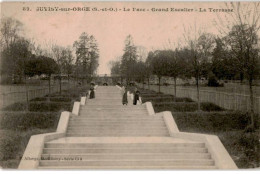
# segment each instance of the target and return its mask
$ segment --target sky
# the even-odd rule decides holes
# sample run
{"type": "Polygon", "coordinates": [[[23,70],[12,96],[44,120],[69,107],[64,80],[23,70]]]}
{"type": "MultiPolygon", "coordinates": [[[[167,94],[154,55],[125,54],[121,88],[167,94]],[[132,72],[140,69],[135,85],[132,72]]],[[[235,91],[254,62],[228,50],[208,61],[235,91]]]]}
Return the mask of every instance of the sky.
{"type": "Polygon", "coordinates": [[[183,2],[179,3],[175,2],[35,2],[3,2],[1,5],[1,17],[11,17],[21,21],[24,25],[24,35],[29,38],[33,38],[35,42],[44,46],[44,44],[54,42],[59,45],[64,46],[72,46],[74,41],[78,39],[81,33],[85,32],[95,37],[99,46],[100,54],[98,74],[110,74],[110,69],[108,62],[115,59],[123,54],[124,45],[124,41],[127,35],[131,34],[134,40],[135,45],[145,47],[147,51],[171,47],[180,40],[183,40],[183,36],[184,30],[187,26],[196,24],[198,28],[202,28],[206,31],[218,35],[218,31],[213,21],[217,19],[217,15],[222,17],[226,15],[226,12],[210,12],[210,8],[215,8],[217,9],[225,7],[222,2],[183,2]],[[56,7],[60,8],[89,7],[90,11],[37,11],[37,7],[56,7]],[[172,12],[171,8],[180,9],[193,9],[193,12],[172,12]],[[106,9],[112,8],[118,11],[102,11],[106,9]],[[208,10],[205,12],[200,12],[200,8],[208,10]],[[137,8],[146,10],[144,11],[136,11],[137,8]],[[24,11],[28,6],[30,11],[24,11]],[[161,8],[169,11],[159,11],[161,8]],[[96,8],[100,11],[94,11],[96,8]],[[157,12],[152,10],[157,9],[157,12]]]}

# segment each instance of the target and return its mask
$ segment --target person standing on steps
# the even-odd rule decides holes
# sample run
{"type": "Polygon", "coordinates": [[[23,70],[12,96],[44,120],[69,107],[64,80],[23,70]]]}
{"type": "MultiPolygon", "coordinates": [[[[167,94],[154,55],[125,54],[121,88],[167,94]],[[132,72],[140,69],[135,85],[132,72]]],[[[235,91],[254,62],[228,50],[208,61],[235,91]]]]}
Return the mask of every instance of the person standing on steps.
{"type": "Polygon", "coordinates": [[[91,84],[89,96],[89,99],[91,99],[95,98],[94,86],[95,85],[91,84]]]}
{"type": "Polygon", "coordinates": [[[127,93],[127,89],[124,85],[122,88],[122,103],[123,105],[127,105],[128,104],[127,93]]]}
{"type": "Polygon", "coordinates": [[[137,105],[137,101],[139,101],[140,90],[139,92],[136,86],[135,89],[134,94],[133,105],[137,105]]]}

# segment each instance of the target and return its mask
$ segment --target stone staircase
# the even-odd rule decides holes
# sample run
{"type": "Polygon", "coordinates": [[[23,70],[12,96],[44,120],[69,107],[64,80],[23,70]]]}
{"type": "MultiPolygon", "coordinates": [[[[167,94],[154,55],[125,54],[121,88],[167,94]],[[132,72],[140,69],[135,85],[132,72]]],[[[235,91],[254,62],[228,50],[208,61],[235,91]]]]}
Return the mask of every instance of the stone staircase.
{"type": "Polygon", "coordinates": [[[155,137],[151,138],[145,137],[124,137],[120,138],[116,137],[90,138],[67,137],[67,138],[52,141],[45,144],[42,155],[42,159],[40,162],[40,169],[93,169],[216,169],[214,162],[207,150],[204,143],[189,141],[184,141],[180,139],[174,139],[167,137],[155,137]]]}
{"type": "MultiPolygon", "coordinates": [[[[108,86],[106,87],[98,87],[95,99],[87,100],[85,105],[81,105],[79,111],[78,115],[68,115],[65,127],[58,130],[66,132],[62,133],[56,133],[55,136],[60,138],[41,138],[43,143],[41,149],[37,152],[36,156],[40,156],[39,161],[34,166],[39,169],[215,169],[220,168],[226,164],[231,164],[231,169],[236,167],[231,159],[223,148],[218,145],[218,151],[216,152],[211,148],[212,144],[219,143],[219,139],[209,138],[199,135],[187,136],[187,133],[182,134],[177,130],[176,135],[172,136],[175,129],[169,127],[169,118],[172,119],[172,116],[166,118],[164,114],[152,114],[147,105],[132,105],[132,101],[130,97],[128,98],[129,104],[126,106],[121,104],[121,95],[120,90],[116,87],[108,86]],[[219,157],[223,154],[228,157],[226,161],[219,157]]],[[[19,168],[33,168],[25,166],[30,165],[24,161],[19,168]]],[[[38,141],[36,137],[27,145],[32,146],[38,141]]],[[[25,152],[24,156],[32,153],[28,146],[28,152],[25,152]]],[[[58,124],[63,125],[64,119],[58,124]]],[[[171,126],[175,127],[173,121],[171,126]]],[[[221,168],[230,168],[228,166],[221,168]]]]}
{"type": "Polygon", "coordinates": [[[85,106],[80,107],[79,116],[75,116],[70,118],[65,139],[64,138],[45,143],[42,155],[42,159],[39,164],[39,168],[55,168],[59,169],[66,168],[113,169],[113,168],[126,169],[152,169],[156,168],[183,169],[212,169],[216,168],[214,163],[204,143],[171,138],[162,116],[150,116],[145,105],[139,105],[133,106],[130,97],[128,106],[121,105],[121,95],[119,90],[114,87],[99,87],[96,93],[96,98],[87,101],[85,106]]]}

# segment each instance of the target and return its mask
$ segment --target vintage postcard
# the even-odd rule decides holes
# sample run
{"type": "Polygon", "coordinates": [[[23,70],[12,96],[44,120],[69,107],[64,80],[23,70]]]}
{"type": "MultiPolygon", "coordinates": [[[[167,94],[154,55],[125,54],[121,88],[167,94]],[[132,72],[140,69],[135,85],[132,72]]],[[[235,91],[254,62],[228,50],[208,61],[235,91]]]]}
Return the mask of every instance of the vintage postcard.
{"type": "Polygon", "coordinates": [[[260,116],[260,2],[254,2],[99,2],[76,1],[71,2],[14,2],[2,1],[1,8],[0,110],[0,170],[14,169],[21,170],[43,170],[47,169],[74,170],[137,170],[227,170],[250,169],[259,170],[260,160],[259,130],[260,116]]]}

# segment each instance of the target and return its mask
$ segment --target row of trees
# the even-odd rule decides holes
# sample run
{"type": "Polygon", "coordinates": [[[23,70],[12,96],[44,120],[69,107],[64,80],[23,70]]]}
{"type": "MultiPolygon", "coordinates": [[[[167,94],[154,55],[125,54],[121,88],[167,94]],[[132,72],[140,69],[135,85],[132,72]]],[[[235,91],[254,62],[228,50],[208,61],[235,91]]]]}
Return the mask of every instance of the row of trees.
{"type": "MultiPolygon", "coordinates": [[[[250,108],[252,128],[254,127],[256,118],[254,112],[254,95],[252,87],[254,79],[259,78],[260,60],[260,53],[258,32],[260,27],[259,21],[260,17],[259,8],[259,3],[252,3],[252,6],[241,6],[239,2],[238,4],[230,3],[235,12],[231,14],[232,21],[232,25],[226,25],[226,29],[219,29],[222,31],[222,35],[217,36],[203,31],[195,24],[194,26],[184,27],[184,34],[183,36],[184,44],[177,43],[178,46],[173,49],[157,50],[149,52],[146,61],[137,61],[136,47],[133,44],[131,35],[127,37],[125,45],[124,54],[121,59],[112,63],[111,74],[120,74],[127,79],[125,80],[133,79],[144,82],[147,78],[149,86],[149,79],[151,75],[156,75],[159,80],[159,93],[160,91],[160,81],[162,76],[173,77],[175,82],[175,97],[176,95],[176,78],[189,78],[194,77],[196,81],[198,108],[200,111],[200,105],[199,82],[202,77],[208,79],[213,77],[219,79],[232,79],[239,77],[242,82],[245,78],[247,80],[250,91],[250,108]],[[243,10],[245,8],[248,10],[243,10]]],[[[229,6],[228,2],[226,5],[229,6]]]]}
{"type": "Polygon", "coordinates": [[[1,83],[22,83],[26,81],[26,77],[31,77],[37,75],[47,75],[50,79],[52,74],[58,74],[60,78],[60,89],[61,87],[61,75],[66,74],[69,80],[71,76],[79,80],[93,75],[96,71],[98,66],[99,52],[97,42],[93,35],[90,36],[85,32],[74,42],[73,47],[67,47],[59,46],[50,42],[45,49],[42,49],[40,45],[36,45],[33,41],[22,37],[22,32],[24,32],[22,23],[12,18],[3,18],[1,22],[1,59],[1,83]]]}

